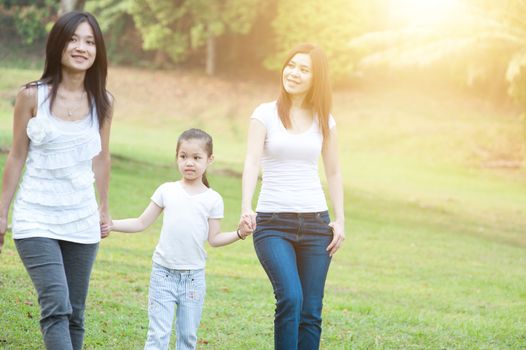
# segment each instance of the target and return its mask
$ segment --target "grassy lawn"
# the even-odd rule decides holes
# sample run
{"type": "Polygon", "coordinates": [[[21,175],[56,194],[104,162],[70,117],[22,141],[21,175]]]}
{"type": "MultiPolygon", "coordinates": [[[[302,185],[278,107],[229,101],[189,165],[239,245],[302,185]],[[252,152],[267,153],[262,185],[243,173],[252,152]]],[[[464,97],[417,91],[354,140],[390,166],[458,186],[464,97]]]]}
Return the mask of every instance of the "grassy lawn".
{"type": "MultiPolygon", "coordinates": [[[[486,104],[484,100],[441,91],[362,88],[335,92],[335,115],[338,125],[345,190],[348,239],[333,260],[327,281],[323,318],[322,349],[526,349],[526,176],[523,168],[495,167],[495,164],[516,164],[524,158],[523,131],[514,110],[486,104]]],[[[111,143],[113,158],[111,204],[113,218],[140,214],[158,184],[178,178],[173,166],[176,138],[183,129],[193,126],[203,127],[214,136],[216,159],[209,176],[212,185],[225,199],[225,219],[221,227],[228,231],[236,225],[240,204],[240,178],[248,116],[258,103],[274,99],[273,85],[228,81],[179,72],[160,72],[112,68],[109,85],[117,100],[111,143]]],[[[161,225],[161,220],[143,234],[130,235],[114,233],[102,242],[93,274],[87,309],[85,349],[137,349],[143,346],[147,324],[147,298],[151,258],[161,225]]],[[[199,335],[199,349],[272,349],[274,303],[271,287],[255,255],[250,239],[222,248],[208,248],[206,303],[199,335]]],[[[0,349],[41,349],[36,295],[9,236],[0,259],[0,349]]],[[[39,71],[0,68],[0,126],[0,147],[10,144],[12,100],[18,86],[39,76],[39,71]]],[[[0,169],[5,161],[5,154],[0,156],[0,169]]]]}

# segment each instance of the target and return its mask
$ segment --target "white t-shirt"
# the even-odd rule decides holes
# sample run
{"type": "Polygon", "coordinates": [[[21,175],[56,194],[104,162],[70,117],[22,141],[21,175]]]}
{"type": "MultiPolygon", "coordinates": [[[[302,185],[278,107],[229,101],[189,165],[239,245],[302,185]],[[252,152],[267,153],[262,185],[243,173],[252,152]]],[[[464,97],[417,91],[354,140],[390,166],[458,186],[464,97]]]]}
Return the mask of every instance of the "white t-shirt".
{"type": "Polygon", "coordinates": [[[186,192],[179,181],[165,183],[158,187],[150,199],[160,207],[164,209],[163,222],[160,238],[153,255],[153,261],[167,268],[191,270],[204,268],[206,261],[206,252],[204,248],[204,243],[207,239],[209,230],[208,219],[222,219],[224,214],[224,205],[221,195],[210,188],[200,194],[190,195],[186,192]]]}
{"type": "MultiPolygon", "coordinates": [[[[285,128],[280,119],[277,110],[277,103],[273,102],[263,103],[256,108],[251,117],[263,123],[266,129],[266,135],[261,162],[262,172],[262,185],[256,211],[261,212],[320,212],[328,209],[318,173],[318,163],[322,148],[323,137],[316,118],[314,118],[312,126],[305,132],[298,134],[291,133],[285,128]]],[[[331,114],[329,120],[329,128],[334,128],[336,124],[331,114]]]]}

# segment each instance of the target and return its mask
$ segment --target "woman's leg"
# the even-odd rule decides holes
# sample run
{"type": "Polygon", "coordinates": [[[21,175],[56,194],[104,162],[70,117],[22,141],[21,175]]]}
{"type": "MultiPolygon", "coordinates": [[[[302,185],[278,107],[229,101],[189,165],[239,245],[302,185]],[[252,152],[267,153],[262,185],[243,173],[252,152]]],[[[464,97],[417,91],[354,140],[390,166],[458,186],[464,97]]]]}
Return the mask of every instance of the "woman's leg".
{"type": "Polygon", "coordinates": [[[173,321],[176,302],[177,281],[169,269],[154,263],[153,264],[150,281],[148,313],[149,319],[147,338],[144,349],[147,350],[159,350],[168,349],[173,321]]]}
{"type": "Polygon", "coordinates": [[[181,273],[181,288],[178,294],[179,303],[176,315],[176,350],[191,350],[196,349],[197,339],[197,332],[199,327],[206,291],[205,272],[203,268],[199,270],[190,270],[181,273]]]}
{"type": "Polygon", "coordinates": [[[55,350],[72,350],[69,328],[69,318],[72,314],[72,310],[69,299],[68,285],[64,268],[59,241],[47,238],[35,237],[36,238],[18,239],[14,241],[19,254],[38,294],[38,300],[41,310],[41,315],[40,324],[46,349],[55,350]]]}
{"type": "Polygon", "coordinates": [[[319,349],[321,333],[322,313],[322,305],[325,283],[331,259],[326,249],[332,238],[332,232],[328,226],[329,219],[327,213],[322,214],[314,214],[314,216],[306,216],[302,223],[299,244],[297,251],[297,264],[303,292],[303,304],[299,328],[298,350],[312,350],[319,349]]]}
{"type": "Polygon", "coordinates": [[[260,217],[254,236],[254,244],[257,255],[272,284],[276,300],[276,308],[274,324],[274,341],[276,350],[286,350],[297,349],[299,323],[303,300],[301,285],[296,264],[294,223],[295,219],[281,219],[276,215],[271,221],[266,221],[260,217]]]}
{"type": "Polygon", "coordinates": [[[78,350],[82,349],[84,337],[84,313],[90,278],[92,269],[97,253],[99,244],[82,244],[64,241],[59,241],[63,258],[69,293],[69,297],[72,313],[69,319],[69,329],[72,345],[74,350],[78,350]]]}

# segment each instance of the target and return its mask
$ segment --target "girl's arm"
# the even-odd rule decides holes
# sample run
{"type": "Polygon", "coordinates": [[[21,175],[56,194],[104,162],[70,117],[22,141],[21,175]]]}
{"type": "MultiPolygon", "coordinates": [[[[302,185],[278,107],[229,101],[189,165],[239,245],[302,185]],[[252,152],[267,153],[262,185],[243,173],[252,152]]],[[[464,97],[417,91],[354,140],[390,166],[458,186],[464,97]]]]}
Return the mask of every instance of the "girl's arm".
{"type": "Polygon", "coordinates": [[[220,224],[220,219],[208,219],[209,227],[208,241],[211,247],[218,247],[222,246],[227,245],[241,239],[245,240],[244,239],[252,233],[248,220],[241,219],[238,226],[238,230],[234,231],[221,233],[220,224]]]}
{"type": "MultiPolygon", "coordinates": [[[[111,164],[111,159],[109,149],[109,142],[113,110],[113,99],[112,95],[108,93],[111,105],[108,118],[104,119],[104,123],[100,129],[101,145],[101,151],[93,160],[93,169],[95,176],[96,185],[99,201],[99,209],[101,225],[102,226],[111,224],[111,218],[109,214],[109,209],[108,198],[111,164]]],[[[101,237],[104,238],[108,236],[109,232],[101,231],[101,237]]]]}
{"type": "Polygon", "coordinates": [[[5,233],[7,229],[7,223],[9,208],[14,194],[18,185],[27,156],[29,144],[29,139],[27,135],[27,125],[30,119],[35,115],[36,108],[37,91],[34,86],[29,88],[23,88],[17,95],[14,109],[13,128],[13,137],[12,146],[6,161],[4,170],[2,186],[2,191],[0,199],[0,252],[3,245],[5,233]]]}
{"type": "Polygon", "coordinates": [[[327,249],[327,250],[331,256],[338,250],[345,238],[345,231],[344,227],[345,223],[344,212],[343,185],[338,156],[338,152],[336,128],[333,128],[330,132],[329,137],[325,141],[322,150],[322,154],[329,192],[335,217],[335,220],[329,224],[332,227],[334,235],[332,240],[327,249]]]}
{"type": "Polygon", "coordinates": [[[112,223],[111,230],[116,231],[129,233],[133,233],[143,231],[153,223],[161,213],[163,209],[156,204],[152,200],[144,212],[137,218],[131,218],[119,220],[113,220],[112,223]]]}
{"type": "Polygon", "coordinates": [[[247,148],[242,179],[242,213],[243,217],[248,217],[250,222],[250,228],[255,230],[256,223],[255,219],[256,215],[252,209],[252,202],[253,196],[257,182],[260,166],[260,160],[263,153],[265,137],[266,137],[266,128],[261,122],[255,119],[252,119],[249,126],[247,141],[247,148]]]}

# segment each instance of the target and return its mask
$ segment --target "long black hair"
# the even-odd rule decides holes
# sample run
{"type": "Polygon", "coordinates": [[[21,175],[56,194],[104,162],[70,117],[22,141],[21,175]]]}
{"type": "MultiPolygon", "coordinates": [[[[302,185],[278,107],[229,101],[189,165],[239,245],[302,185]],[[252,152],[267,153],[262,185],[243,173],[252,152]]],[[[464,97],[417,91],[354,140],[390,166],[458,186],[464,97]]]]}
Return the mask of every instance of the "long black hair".
{"type": "MultiPolygon", "coordinates": [[[[195,128],[193,128],[185,131],[180,135],[177,142],[176,153],[176,157],[178,156],[181,143],[184,141],[195,139],[203,141],[205,145],[205,149],[208,157],[211,157],[213,153],[213,141],[211,136],[203,130],[195,128]]],[[[204,185],[209,188],[210,186],[206,174],[206,170],[202,176],[202,180],[204,185]]]]}
{"type": "Polygon", "coordinates": [[[106,88],[107,69],[108,64],[105,44],[100,27],[95,17],[91,14],[87,12],[72,11],[65,14],[58,19],[53,26],[48,37],[46,47],[46,57],[44,70],[42,76],[38,82],[52,85],[50,97],[50,107],[53,103],[57,94],[57,88],[62,80],[62,56],[65,47],[72,37],[80,24],[86,22],[91,26],[93,32],[96,49],[96,56],[93,65],[87,70],[84,81],[84,87],[88,97],[89,106],[92,113],[94,108],[97,113],[101,129],[106,119],[109,118],[111,105],[106,88]]]}

